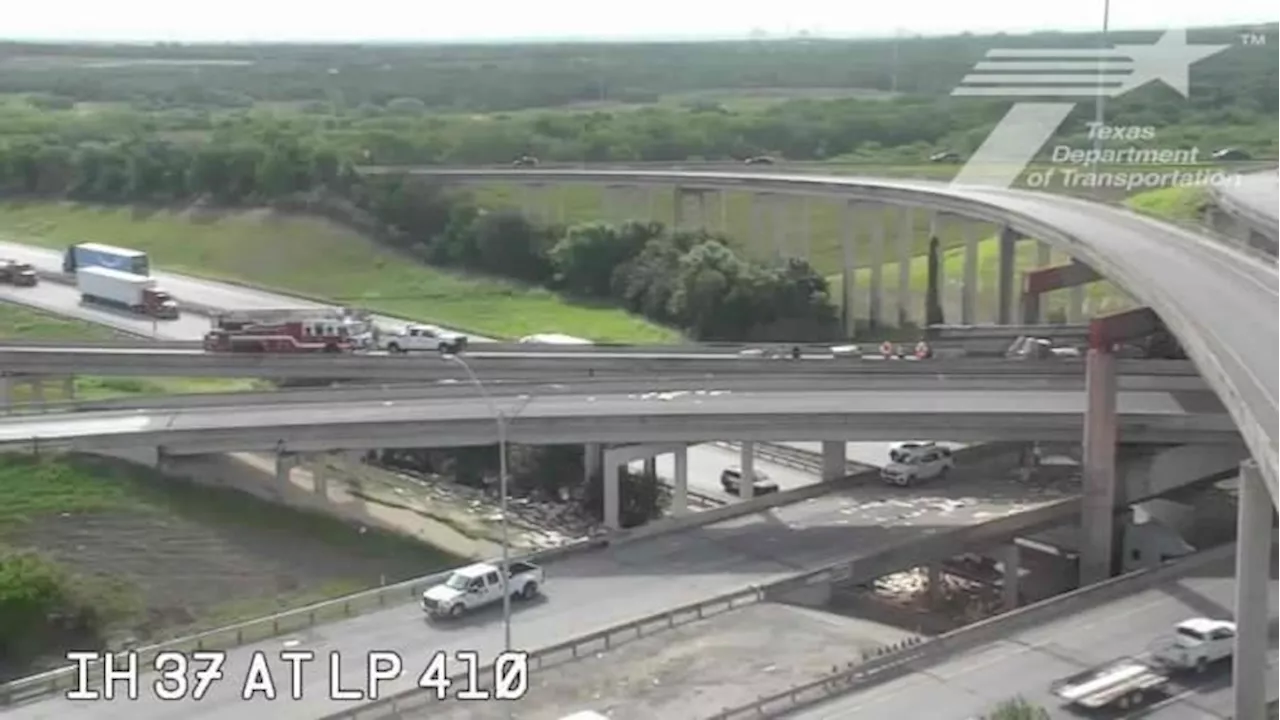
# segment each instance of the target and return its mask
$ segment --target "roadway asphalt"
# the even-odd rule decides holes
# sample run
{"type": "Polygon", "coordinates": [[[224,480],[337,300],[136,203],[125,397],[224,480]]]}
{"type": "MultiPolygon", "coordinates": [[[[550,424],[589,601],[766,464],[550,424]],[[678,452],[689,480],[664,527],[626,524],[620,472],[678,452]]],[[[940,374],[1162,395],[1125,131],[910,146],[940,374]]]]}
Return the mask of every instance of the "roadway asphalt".
{"type": "MultiPolygon", "coordinates": [[[[830,564],[918,534],[922,529],[968,525],[1065,497],[1059,488],[1032,490],[1008,477],[1008,466],[993,461],[984,465],[958,468],[947,483],[905,491],[873,483],[807,501],[674,534],[658,536],[558,560],[547,567],[546,597],[529,605],[515,605],[512,637],[515,648],[534,649],[689,603],[830,564]]],[[[397,682],[383,685],[384,694],[412,687],[434,651],[476,650],[489,659],[502,647],[502,624],[495,612],[483,612],[454,624],[429,624],[415,604],[407,604],[344,621],[326,624],[295,635],[229,651],[224,681],[215,684],[203,701],[162,702],[153,695],[146,681],[138,702],[74,702],[58,697],[4,711],[5,720],[60,720],[91,715],[102,720],[166,720],[171,717],[220,719],[230,715],[253,720],[311,720],[342,705],[327,698],[328,674],[324,664],[306,666],[303,697],[297,702],[288,698],[288,666],[278,660],[269,663],[281,693],[274,702],[240,700],[239,693],[253,651],[275,653],[284,648],[315,651],[322,659],[335,650],[344,661],[340,675],[343,688],[363,683],[367,675],[362,662],[370,649],[399,652],[408,670],[397,682]]]]}
{"type": "MultiPolygon", "coordinates": [[[[991,710],[996,703],[1018,694],[1048,709],[1052,718],[1080,718],[1049,692],[1050,684],[1100,663],[1142,653],[1180,621],[1196,615],[1230,619],[1235,582],[1233,560],[1228,560],[1183,578],[993,642],[917,672],[786,717],[798,720],[882,720],[886,718],[929,718],[933,720],[968,720],[991,710]]],[[[1233,701],[1228,671],[1219,670],[1200,678],[1188,678],[1176,684],[1170,697],[1159,699],[1150,706],[1122,717],[1170,720],[1203,720],[1230,717],[1233,701]]],[[[1268,693],[1275,698],[1277,681],[1274,622],[1278,590],[1274,581],[1271,586],[1272,627],[1268,693]]]]}
{"type": "MultiPolygon", "coordinates": [[[[670,393],[657,398],[646,395],[558,395],[524,399],[497,397],[492,402],[511,417],[511,437],[518,437],[521,423],[534,423],[540,419],[611,416],[645,418],[682,417],[730,413],[744,417],[788,414],[899,415],[975,413],[1027,417],[1043,414],[1084,413],[1085,397],[1079,392],[1051,390],[996,394],[982,391],[906,391],[784,392],[670,393]]],[[[0,441],[100,436],[144,432],[220,430],[219,436],[240,432],[258,439],[266,428],[369,424],[420,421],[424,423],[487,419],[493,417],[489,405],[481,398],[437,400],[378,401],[237,407],[212,407],[187,410],[117,411],[54,414],[0,420],[0,441]]],[[[1173,418],[1191,417],[1199,413],[1195,400],[1178,393],[1120,391],[1116,402],[1120,415],[1173,418]]]]}
{"type": "Polygon", "coordinates": [[[1243,174],[1235,176],[1238,182],[1224,184],[1214,190],[1231,202],[1245,207],[1273,224],[1277,223],[1280,216],[1280,172],[1272,170],[1265,172],[1243,174]]]}
{"type": "MultiPolygon", "coordinates": [[[[220,283],[162,271],[152,271],[162,288],[178,300],[180,306],[186,300],[227,310],[246,310],[330,307],[321,303],[230,284],[220,283]]],[[[49,288],[58,287],[59,283],[43,281],[35,288],[6,288],[5,296],[17,298],[30,297],[57,304],[46,308],[59,314],[79,306],[79,297],[70,286],[64,286],[65,292],[51,292],[49,288]]],[[[0,256],[28,263],[41,270],[61,272],[62,252],[9,242],[0,242],[0,256]]],[[[404,320],[382,316],[373,316],[379,327],[393,330],[404,326],[404,320]]],[[[191,321],[201,323],[202,329],[193,337],[181,330],[185,336],[173,339],[199,339],[208,329],[208,319],[190,313],[191,321]]],[[[93,321],[98,322],[103,317],[109,319],[116,314],[106,310],[99,310],[93,313],[93,321]]],[[[178,322],[161,323],[171,327],[182,322],[181,318],[178,322]]],[[[473,336],[473,340],[484,342],[487,338],[473,336]]],[[[146,322],[148,335],[151,322],[146,322]]]]}

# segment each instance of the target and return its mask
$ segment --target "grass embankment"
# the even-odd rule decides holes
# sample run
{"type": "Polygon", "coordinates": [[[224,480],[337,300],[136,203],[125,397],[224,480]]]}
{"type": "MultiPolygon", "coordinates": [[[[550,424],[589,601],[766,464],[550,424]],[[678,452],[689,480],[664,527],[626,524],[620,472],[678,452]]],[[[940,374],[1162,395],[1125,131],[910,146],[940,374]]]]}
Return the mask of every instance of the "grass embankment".
{"type": "Polygon", "coordinates": [[[277,290],[325,298],[389,314],[469,330],[481,335],[510,338],[536,333],[560,332],[601,341],[664,342],[678,339],[678,333],[618,310],[574,304],[548,291],[501,280],[468,276],[430,267],[408,259],[355,232],[321,219],[280,214],[264,210],[245,212],[197,211],[169,212],[44,202],[0,205],[0,233],[18,241],[60,249],[73,242],[97,241],[146,250],[160,268],[213,279],[242,281],[277,290]]]}
{"type": "MultiPolygon", "coordinates": [[[[85,376],[75,378],[74,391],[76,398],[90,400],[125,396],[206,393],[245,391],[271,388],[270,382],[251,379],[161,377],[154,378],[85,376]]],[[[0,340],[52,340],[81,341],[106,340],[128,337],[105,327],[74,319],[65,318],[7,302],[0,302],[0,340]]],[[[65,400],[65,386],[58,381],[44,384],[43,395],[46,401],[65,400]]],[[[33,390],[28,383],[14,383],[12,401],[19,404],[33,401],[33,390]]]]}
{"type": "Polygon", "coordinates": [[[112,637],[131,636],[145,640],[221,625],[428,573],[457,564],[460,559],[412,540],[372,529],[357,528],[326,516],[296,510],[232,490],[173,481],[147,469],[112,459],[74,455],[52,457],[0,454],[0,547],[32,547],[67,570],[91,592],[111,602],[119,617],[109,630],[112,637]]]}

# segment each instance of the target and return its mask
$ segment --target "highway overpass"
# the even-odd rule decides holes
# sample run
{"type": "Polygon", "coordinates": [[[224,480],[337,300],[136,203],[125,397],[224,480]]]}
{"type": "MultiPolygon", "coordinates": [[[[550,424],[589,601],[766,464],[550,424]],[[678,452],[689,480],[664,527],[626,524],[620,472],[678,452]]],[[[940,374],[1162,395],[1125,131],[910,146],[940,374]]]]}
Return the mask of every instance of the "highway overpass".
{"type": "MultiPolygon", "coordinates": [[[[710,356],[638,354],[562,355],[540,353],[518,354],[490,354],[468,353],[463,356],[473,371],[484,380],[537,380],[550,381],[604,377],[765,377],[819,380],[837,378],[964,378],[977,377],[1024,378],[1053,377],[1085,379],[1085,364],[1078,360],[1017,361],[993,358],[940,358],[916,361],[905,360],[810,358],[799,360],[770,360],[732,355],[710,356]]],[[[96,346],[86,343],[29,346],[0,342],[0,368],[7,374],[214,377],[239,377],[305,379],[348,378],[428,382],[449,379],[466,380],[466,372],[435,355],[297,354],[207,353],[200,349],[96,346]]],[[[1123,360],[1116,369],[1123,375],[1199,377],[1195,367],[1187,361],[1123,360]]]]}
{"type": "MultiPolygon", "coordinates": [[[[907,437],[941,437],[960,442],[1003,440],[1073,441],[1079,437],[1086,401],[1080,392],[1051,390],[1002,393],[954,390],[944,391],[749,392],[699,395],[561,395],[521,398],[495,397],[492,404],[508,417],[507,441],[526,444],[601,443],[697,443],[726,438],[749,440],[892,440],[907,437]]],[[[164,410],[80,412],[11,417],[0,420],[0,448],[62,448],[85,451],[127,448],[162,448],[170,454],[234,451],[308,451],[411,447],[450,447],[493,444],[498,440],[492,409],[484,399],[400,400],[164,410]]],[[[1181,443],[1238,441],[1234,424],[1209,393],[1120,391],[1117,398],[1120,436],[1127,442],[1181,443]]]]}
{"type": "Polygon", "coordinates": [[[1231,235],[1242,238],[1249,246],[1275,256],[1280,228],[1280,173],[1273,169],[1268,171],[1234,176],[1234,181],[1211,187],[1211,198],[1219,212],[1211,211],[1208,219],[1210,224],[1231,235]]]}

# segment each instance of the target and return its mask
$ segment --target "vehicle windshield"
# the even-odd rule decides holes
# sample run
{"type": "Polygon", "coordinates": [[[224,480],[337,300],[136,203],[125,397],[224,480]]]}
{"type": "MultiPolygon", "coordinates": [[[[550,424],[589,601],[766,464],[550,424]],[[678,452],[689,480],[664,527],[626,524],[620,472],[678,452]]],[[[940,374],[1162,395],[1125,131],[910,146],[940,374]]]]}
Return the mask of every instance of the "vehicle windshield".
{"type": "Polygon", "coordinates": [[[1204,642],[1206,638],[1203,634],[1193,629],[1184,627],[1181,627],[1176,629],[1176,636],[1181,645],[1195,645],[1204,642]]]}
{"type": "Polygon", "coordinates": [[[466,590],[469,582],[470,582],[469,578],[458,573],[452,573],[443,585],[452,589],[463,591],[466,590]]]}

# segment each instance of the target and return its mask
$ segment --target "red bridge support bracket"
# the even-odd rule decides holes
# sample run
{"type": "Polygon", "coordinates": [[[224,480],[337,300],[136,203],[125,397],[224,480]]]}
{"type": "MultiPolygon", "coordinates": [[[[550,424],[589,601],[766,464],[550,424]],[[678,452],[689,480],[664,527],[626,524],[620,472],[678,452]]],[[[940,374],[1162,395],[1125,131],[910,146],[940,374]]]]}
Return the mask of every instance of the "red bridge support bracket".
{"type": "Polygon", "coordinates": [[[1020,305],[1023,324],[1030,325],[1041,322],[1041,296],[1050,291],[1074,287],[1098,280],[1102,277],[1089,266],[1079,262],[1075,261],[1067,264],[1039,269],[1024,273],[1020,305]]]}
{"type": "Polygon", "coordinates": [[[1140,308],[1094,319],[1090,323],[1088,348],[1093,349],[1103,349],[1109,352],[1113,350],[1115,345],[1149,336],[1161,330],[1163,326],[1156,313],[1148,308],[1140,308]]]}

